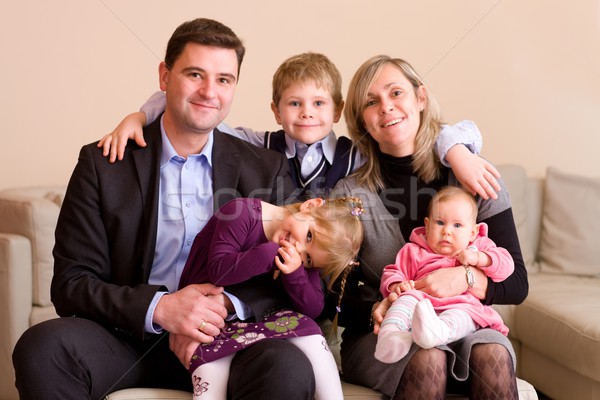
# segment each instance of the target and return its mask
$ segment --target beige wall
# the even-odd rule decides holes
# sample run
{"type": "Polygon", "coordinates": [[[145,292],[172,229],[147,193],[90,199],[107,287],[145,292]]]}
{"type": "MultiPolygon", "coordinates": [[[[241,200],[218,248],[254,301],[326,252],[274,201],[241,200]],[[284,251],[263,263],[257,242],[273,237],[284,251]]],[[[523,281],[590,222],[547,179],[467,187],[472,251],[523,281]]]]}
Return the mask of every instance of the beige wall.
{"type": "MultiPolygon", "coordinates": [[[[442,104],[447,120],[475,119],[484,134],[484,155],[496,163],[524,164],[530,175],[543,176],[548,165],[587,175],[600,176],[597,157],[600,150],[600,0],[559,0],[446,0],[406,1],[310,0],[298,1],[266,0],[178,1],[105,0],[3,1],[0,22],[1,75],[3,79],[1,103],[3,129],[0,145],[0,187],[66,183],[74,166],[80,146],[108,133],[126,113],[136,110],[157,87],[157,67],[171,33],[179,23],[200,16],[218,19],[231,27],[245,41],[248,48],[235,103],[227,122],[263,129],[276,128],[269,106],[271,75],[282,60],[290,55],[310,50],[325,53],[337,64],[344,77],[344,92],[355,69],[368,57],[382,52],[407,59],[423,74],[442,104]]],[[[346,126],[341,122],[335,131],[342,135],[346,126]]]]}

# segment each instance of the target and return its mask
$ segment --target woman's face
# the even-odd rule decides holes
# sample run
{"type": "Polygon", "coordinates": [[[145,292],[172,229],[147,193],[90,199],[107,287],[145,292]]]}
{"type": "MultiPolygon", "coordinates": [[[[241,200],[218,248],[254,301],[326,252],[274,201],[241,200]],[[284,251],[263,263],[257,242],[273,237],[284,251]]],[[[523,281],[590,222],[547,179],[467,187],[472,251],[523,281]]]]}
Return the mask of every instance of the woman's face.
{"type": "Polygon", "coordinates": [[[376,142],[383,153],[398,157],[414,154],[415,145],[414,141],[420,125],[420,113],[425,105],[425,90],[423,86],[415,88],[398,68],[392,64],[385,64],[369,88],[362,115],[365,127],[376,142]]]}

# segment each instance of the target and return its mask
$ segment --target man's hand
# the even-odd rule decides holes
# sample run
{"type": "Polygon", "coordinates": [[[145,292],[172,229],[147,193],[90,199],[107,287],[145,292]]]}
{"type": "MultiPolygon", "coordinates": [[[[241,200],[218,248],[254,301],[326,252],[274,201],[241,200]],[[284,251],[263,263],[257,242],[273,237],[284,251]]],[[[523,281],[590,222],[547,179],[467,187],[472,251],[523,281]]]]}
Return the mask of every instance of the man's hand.
{"type": "Polygon", "coordinates": [[[199,343],[209,343],[213,341],[213,337],[219,334],[220,330],[225,325],[224,320],[227,315],[227,311],[222,294],[223,288],[208,284],[193,284],[173,293],[164,295],[158,303],[155,310],[153,322],[160,325],[164,329],[173,334],[187,336],[199,343]]]}
{"type": "Polygon", "coordinates": [[[171,351],[176,355],[181,363],[187,368],[189,367],[191,362],[191,358],[197,348],[201,343],[185,335],[180,335],[169,333],[169,343],[171,351]]]}

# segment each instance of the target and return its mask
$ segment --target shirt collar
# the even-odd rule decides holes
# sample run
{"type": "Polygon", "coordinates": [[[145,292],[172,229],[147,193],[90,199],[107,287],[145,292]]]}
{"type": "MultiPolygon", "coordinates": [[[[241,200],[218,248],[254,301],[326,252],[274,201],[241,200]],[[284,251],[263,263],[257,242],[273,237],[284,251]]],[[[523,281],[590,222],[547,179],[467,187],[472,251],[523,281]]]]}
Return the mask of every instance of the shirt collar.
{"type": "MultiPolygon", "coordinates": [[[[160,125],[162,141],[162,148],[160,164],[161,168],[166,164],[173,158],[183,161],[186,160],[177,153],[169,140],[163,125],[163,118],[161,117],[160,125]]],[[[197,154],[191,156],[204,156],[211,167],[212,167],[212,151],[214,140],[214,130],[210,132],[207,141],[201,152],[197,154]]]]}
{"type": "Polygon", "coordinates": [[[333,163],[334,156],[337,143],[337,138],[333,130],[326,137],[319,141],[314,143],[309,146],[298,141],[292,138],[285,134],[286,148],[286,157],[289,159],[296,157],[296,146],[302,146],[311,147],[315,146],[320,143],[323,151],[323,154],[328,162],[331,164],[333,163]]]}

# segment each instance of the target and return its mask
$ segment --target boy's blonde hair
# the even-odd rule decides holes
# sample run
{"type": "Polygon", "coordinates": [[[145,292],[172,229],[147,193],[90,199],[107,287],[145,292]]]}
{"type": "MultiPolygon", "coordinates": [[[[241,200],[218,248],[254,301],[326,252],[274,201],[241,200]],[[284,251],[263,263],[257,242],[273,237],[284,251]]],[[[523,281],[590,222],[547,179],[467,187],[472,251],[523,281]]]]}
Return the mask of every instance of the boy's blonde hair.
{"type": "MultiPolygon", "coordinates": [[[[358,183],[367,186],[370,190],[377,191],[385,189],[379,161],[377,154],[378,144],[369,133],[364,123],[362,115],[365,108],[369,89],[385,65],[393,65],[407,78],[415,90],[421,87],[427,88],[422,79],[408,62],[398,58],[394,58],[384,55],[380,55],[371,58],[361,65],[350,82],[344,113],[349,135],[357,146],[361,153],[366,157],[367,161],[356,173],[358,183]]],[[[429,90],[425,90],[425,105],[421,115],[420,126],[415,139],[415,151],[412,162],[413,168],[419,178],[426,182],[430,182],[440,176],[441,164],[434,150],[434,144],[441,129],[442,117],[439,105],[429,90]]]]}
{"type": "Polygon", "coordinates": [[[323,88],[329,91],[336,107],[339,107],[343,101],[341,86],[342,79],[339,71],[333,63],[324,54],[308,52],[293,56],[285,60],[279,67],[273,76],[272,87],[272,99],[275,106],[279,105],[283,91],[293,84],[299,83],[314,82],[317,87],[323,88]]]}
{"type": "MultiPolygon", "coordinates": [[[[310,208],[310,212],[315,222],[315,232],[313,245],[328,252],[326,265],[318,265],[322,270],[321,274],[330,289],[339,276],[356,264],[356,260],[363,240],[364,232],[360,216],[363,212],[362,201],[356,197],[339,197],[341,198],[326,199],[323,206],[310,208]]],[[[292,213],[298,212],[302,203],[287,205],[292,213]]]]}
{"type": "Polygon", "coordinates": [[[445,186],[436,193],[433,197],[429,204],[427,212],[427,216],[431,218],[433,208],[436,204],[441,203],[454,198],[462,198],[469,203],[472,209],[472,220],[475,225],[479,211],[477,203],[474,196],[463,188],[455,186],[445,186]]]}

